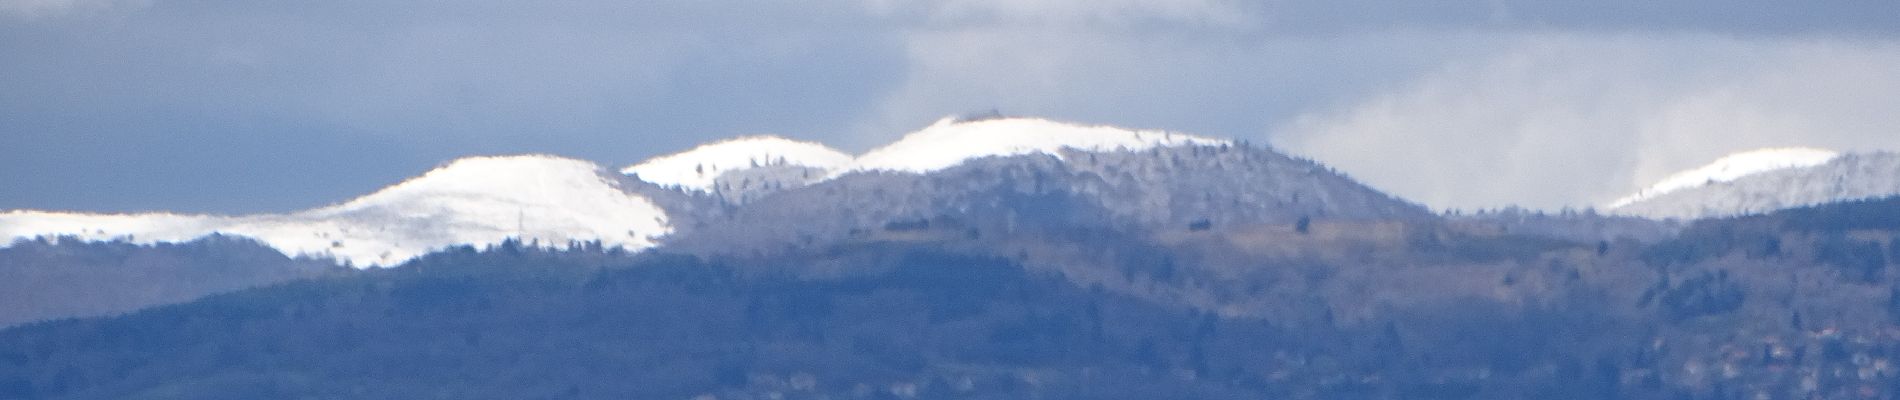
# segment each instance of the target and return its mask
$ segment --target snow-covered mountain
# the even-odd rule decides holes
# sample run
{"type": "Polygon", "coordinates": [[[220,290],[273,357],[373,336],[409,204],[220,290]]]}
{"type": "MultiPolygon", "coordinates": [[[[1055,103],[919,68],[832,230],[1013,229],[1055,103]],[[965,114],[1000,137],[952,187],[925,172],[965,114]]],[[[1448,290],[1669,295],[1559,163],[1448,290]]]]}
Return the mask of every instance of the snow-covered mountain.
{"type": "Polygon", "coordinates": [[[1155,225],[1180,224],[1202,220],[1219,223],[1290,222],[1302,217],[1381,218],[1411,215],[1418,207],[1371,189],[1311,161],[1292,158],[1269,149],[1183,133],[1078,124],[1031,118],[993,118],[969,121],[944,120],[860,156],[842,173],[864,175],[921,175],[939,183],[961,175],[965,180],[1016,179],[1026,192],[1060,192],[1085,198],[1126,222],[1155,225]],[[1013,169],[1024,175],[1013,178],[1000,176],[1013,169]]]}
{"type": "Polygon", "coordinates": [[[1060,157],[1067,151],[1098,152],[1133,152],[1159,147],[1230,144],[1226,141],[1163,131],[1126,129],[1107,126],[1092,126],[1066,123],[1034,118],[999,118],[974,120],[943,119],[924,129],[908,134],[898,141],[863,154],[838,171],[837,175],[856,172],[879,171],[926,173],[959,165],[973,159],[1038,154],[1060,157]]]}
{"type": "Polygon", "coordinates": [[[1228,141],[1155,130],[1132,130],[1106,126],[1090,126],[1033,118],[993,117],[981,119],[944,118],[897,141],[855,157],[821,144],[770,136],[749,136],[708,143],[682,152],[656,157],[622,169],[622,173],[659,186],[711,195],[730,204],[742,204],[763,196],[837,178],[848,174],[874,172],[931,173],[985,157],[1005,157],[1038,154],[1058,157],[1067,152],[1129,152],[1161,147],[1229,144],[1228,141]]]}
{"type": "Polygon", "coordinates": [[[169,214],[99,214],[22,210],[0,213],[0,240],[55,236],[148,243],[186,241],[213,234],[250,237],[291,256],[329,257],[358,266],[391,266],[448,246],[497,244],[511,237],[552,246],[585,240],[631,249],[645,249],[684,236],[704,238],[741,234],[769,241],[831,237],[921,218],[966,218],[987,223],[1179,228],[1192,224],[1288,223],[1303,218],[1363,219],[1428,217],[1426,209],[1360,185],[1315,163],[1231,141],[1170,132],[1066,123],[1042,119],[996,117],[983,119],[945,119],[857,157],[818,144],[768,136],[752,136],[714,142],[626,167],[615,173],[590,162],[542,155],[465,158],[349,202],[292,213],[232,216],[169,214]]]}
{"type": "Polygon", "coordinates": [[[1766,148],[1731,154],[1703,166],[1675,173],[1642,190],[1611,203],[1608,208],[1619,208],[1673,192],[1681,190],[1698,188],[1724,182],[1728,182],[1751,175],[1783,169],[1809,167],[1826,163],[1839,156],[1837,152],[1821,149],[1795,147],[1791,148],[1766,148]]]}
{"type": "Polygon", "coordinates": [[[732,203],[740,203],[772,192],[799,187],[824,179],[851,162],[852,156],[821,144],[794,140],[773,136],[748,136],[705,144],[686,151],[653,158],[625,168],[620,172],[657,185],[710,194],[732,203]]]}
{"type": "Polygon", "coordinates": [[[1652,187],[1612,204],[1611,213],[1658,218],[1692,219],[1752,214],[1835,202],[1900,195],[1900,154],[1880,152],[1874,153],[1840,154],[1825,150],[1796,148],[1792,149],[1765,149],[1731,155],[1709,165],[1674,175],[1652,187]]]}
{"type": "Polygon", "coordinates": [[[932,220],[969,227],[975,235],[986,229],[1061,229],[1083,227],[1142,229],[1186,229],[1191,226],[1227,226],[1231,224],[1291,224],[1301,219],[1343,219],[1432,218],[1424,208],[1371,189],[1312,162],[1282,155],[1269,149],[1178,133],[1074,124],[1031,118],[993,118],[978,120],[944,120],[860,156],[830,179],[800,189],[781,192],[736,209],[719,224],[669,240],[669,247],[727,253],[817,244],[850,236],[927,224],[932,220]]]}
{"type": "Polygon", "coordinates": [[[232,216],[157,213],[139,214],[97,214],[20,210],[0,213],[0,238],[12,239],[62,235],[91,240],[123,239],[139,243],[182,242],[216,233],[254,238],[286,254],[333,258],[359,267],[391,266],[441,248],[460,245],[491,246],[512,237],[557,246],[572,241],[600,241],[603,245],[637,249],[654,246],[656,238],[672,232],[667,213],[644,196],[630,192],[623,178],[590,162],[542,155],[461,158],[412,179],[347,202],[293,213],[232,216]]]}

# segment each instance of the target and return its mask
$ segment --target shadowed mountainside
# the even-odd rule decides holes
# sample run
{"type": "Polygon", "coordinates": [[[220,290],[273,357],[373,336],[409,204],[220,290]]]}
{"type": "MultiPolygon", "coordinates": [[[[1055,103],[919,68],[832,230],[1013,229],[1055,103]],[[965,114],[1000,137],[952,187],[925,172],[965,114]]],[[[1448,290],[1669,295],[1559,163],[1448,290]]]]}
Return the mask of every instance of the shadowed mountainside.
{"type": "Polygon", "coordinates": [[[291,259],[270,248],[244,238],[213,236],[186,243],[141,245],[119,242],[87,242],[75,239],[55,240],[22,240],[0,250],[0,327],[47,319],[110,315],[161,304],[189,301],[212,293],[232,291],[297,279],[335,275],[350,271],[329,260],[291,259]]]}

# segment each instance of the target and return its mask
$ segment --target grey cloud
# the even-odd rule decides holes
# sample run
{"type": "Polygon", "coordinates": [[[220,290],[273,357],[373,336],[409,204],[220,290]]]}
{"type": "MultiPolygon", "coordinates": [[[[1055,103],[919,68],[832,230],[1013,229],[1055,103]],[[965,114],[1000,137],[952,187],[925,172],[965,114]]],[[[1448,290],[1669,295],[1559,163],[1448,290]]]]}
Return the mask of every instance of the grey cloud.
{"type": "Polygon", "coordinates": [[[1004,24],[1125,26],[1157,23],[1176,27],[1198,26],[1237,27],[1255,22],[1253,13],[1245,7],[1246,2],[1223,0],[942,0],[928,1],[864,0],[869,10],[876,15],[916,18],[933,26],[959,26],[1004,24]]]}
{"type": "Polygon", "coordinates": [[[30,20],[65,17],[76,14],[96,14],[118,12],[142,7],[148,4],[149,0],[9,0],[0,3],[0,21],[10,18],[16,20],[30,20]]]}
{"type": "Polygon", "coordinates": [[[1891,35],[1900,31],[1900,3],[1875,1],[1815,2],[1793,2],[1770,0],[1716,1],[1712,0],[1671,1],[1622,0],[1470,0],[1415,2],[1369,0],[1308,1],[1262,1],[1254,10],[1264,16],[1263,30],[1284,33],[1358,32],[1367,30],[1406,29],[1631,32],[1689,32],[1746,35],[1816,34],[1891,35]]]}
{"type": "Polygon", "coordinates": [[[1210,27],[1272,35],[1352,34],[1361,32],[1403,30],[1505,31],[1690,32],[1748,35],[1833,34],[1886,36],[1900,32],[1900,2],[1858,1],[1816,3],[1769,0],[1716,1],[1706,0],[1656,2],[1641,0],[1461,0],[1424,2],[1376,0],[1274,0],[1264,1],[1186,0],[1182,1],[1136,0],[1081,1],[1077,0],[925,0],[919,1],[863,0],[871,9],[884,14],[919,17],[941,24],[963,26],[1017,23],[1046,24],[1079,24],[1156,27],[1172,31],[1210,27]]]}
{"type": "Polygon", "coordinates": [[[1777,146],[1812,146],[1848,150],[1900,149],[1900,118],[1887,111],[1900,106],[1900,79],[1873,71],[1900,69],[1900,44],[1736,39],[1695,35],[1665,37],[1549,35],[1528,35],[1490,56],[1450,64],[1398,89],[1331,110],[1307,114],[1276,128],[1275,144],[1329,162],[1378,186],[1441,208],[1474,208],[1522,205],[1540,208],[1587,207],[1606,202],[1679,170],[1697,166],[1731,152],[1777,146]]]}
{"type": "Polygon", "coordinates": [[[883,82],[896,81],[899,46],[874,33],[880,26],[809,3],[718,4],[684,2],[578,3],[563,8],[531,3],[398,2],[164,2],[118,15],[71,15],[27,23],[0,25],[0,88],[0,134],[18,145],[3,147],[10,167],[0,174],[0,208],[103,209],[167,209],[222,212],[286,210],[340,200],[454,157],[471,154],[549,152],[620,165],[726,134],[766,132],[814,137],[868,102],[883,82]],[[357,158],[318,165],[259,162],[243,155],[327,152],[314,158],[357,158]],[[113,165],[118,171],[71,167],[22,153],[44,153],[51,148],[63,158],[113,165]],[[185,182],[175,194],[157,196],[165,182],[185,182]],[[172,163],[165,160],[203,155],[214,159],[172,163]]]}
{"type": "Polygon", "coordinates": [[[1007,113],[1148,128],[1160,128],[1229,137],[1253,137],[1277,121],[1333,104],[1376,93],[1434,68],[1444,60],[1484,54],[1496,41],[1485,37],[1460,34],[1424,36],[1365,35],[1235,41],[1160,35],[1112,34],[1034,27],[967,29],[920,32],[908,36],[907,79],[877,102],[879,107],[857,123],[847,147],[859,148],[888,141],[945,114],[996,109],[1007,113]]]}
{"type": "MultiPolygon", "coordinates": [[[[1870,108],[1885,104],[1883,94],[1851,88],[1854,76],[1881,86],[1900,5],[1876,2],[1789,6],[1765,1],[1683,3],[1480,1],[1443,2],[1151,0],[728,1],[402,2],[347,0],[330,2],[30,0],[5,5],[58,4],[62,11],[0,12],[0,169],[0,208],[245,212],[285,210],[340,200],[462,155],[545,151],[617,165],[737,134],[776,133],[863,150],[948,114],[983,110],[1248,138],[1271,138],[1379,183],[1392,178],[1329,146],[1374,137],[1351,132],[1323,141],[1310,134],[1363,126],[1384,101],[1396,118],[1426,113],[1436,97],[1420,88],[1495,94],[1467,101],[1473,108],[1504,97],[1512,84],[1564,95],[1525,99],[1546,126],[1562,122],[1672,137],[1691,122],[1796,103],[1758,101],[1754,95],[1823,96],[1820,90],[1775,89],[1805,82],[1800,74],[1828,74],[1853,100],[1763,114],[1753,126],[1789,125],[1860,133],[1889,121],[1870,108]],[[1561,74],[1582,82],[1641,85],[1686,81],[1698,84],[1657,87],[1658,101],[1623,102],[1630,90],[1604,91],[1533,78],[1487,78],[1484,71],[1561,74]],[[1655,51],[1622,53],[1579,44],[1656,37],[1675,44],[1629,44],[1655,51]],[[1752,83],[1725,92],[1713,72],[1752,83]],[[1805,51],[1758,58],[1749,51],[1797,48],[1805,51]],[[1502,87],[1458,86],[1456,79],[1476,79],[1502,87]],[[1513,70],[1506,62],[1519,53],[1531,66],[1513,70]],[[1535,52],[1540,47],[1585,53],[1574,56],[1535,52]],[[1599,121],[1644,115],[1643,124],[1599,121]],[[1831,67],[1801,67],[1803,56],[1831,67]],[[1633,63],[1598,62],[1591,53],[1633,63]],[[1721,68],[1699,56],[1737,63],[1721,68]]],[[[1656,150],[1602,150],[1625,165],[1585,186],[1611,188],[1679,163],[1702,155],[1671,139],[1645,138],[1656,150]]],[[[1523,198],[1530,204],[1556,204],[1556,195],[1597,196],[1594,190],[1563,192],[1520,182],[1453,205],[1523,198]]],[[[1872,143],[1845,132],[1818,144],[1833,147],[1872,143]]],[[[1536,124],[1443,123],[1450,127],[1520,127],[1536,124]]],[[[1527,154],[1512,147],[1466,149],[1527,154]]]]}

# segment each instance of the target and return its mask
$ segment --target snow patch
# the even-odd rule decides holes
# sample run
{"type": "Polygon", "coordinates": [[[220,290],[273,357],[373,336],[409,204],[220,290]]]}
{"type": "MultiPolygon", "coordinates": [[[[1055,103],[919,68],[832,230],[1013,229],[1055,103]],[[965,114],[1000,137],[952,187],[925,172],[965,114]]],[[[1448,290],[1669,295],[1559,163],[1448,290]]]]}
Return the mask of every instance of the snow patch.
{"type": "Polygon", "coordinates": [[[1840,156],[1838,152],[1821,149],[1796,147],[1792,148],[1767,148],[1732,154],[1721,158],[1705,166],[1676,173],[1649,187],[1611,203],[1608,208],[1620,208],[1665,194],[1682,190],[1706,186],[1716,183],[1728,182],[1752,175],[1779,170],[1810,167],[1824,164],[1840,156]]]}
{"type": "Polygon", "coordinates": [[[850,155],[817,143],[792,140],[774,136],[753,136],[731,139],[702,145],[686,151],[655,158],[624,168],[621,172],[661,186],[678,187],[702,191],[712,190],[718,177],[724,173],[764,166],[787,165],[815,168],[829,172],[847,164],[853,159],[850,155]]]}
{"type": "Polygon", "coordinates": [[[229,216],[158,213],[132,214],[92,214],[19,210],[0,213],[0,236],[11,239],[67,235],[89,240],[126,240],[138,243],[179,242],[215,234],[252,237],[290,256],[328,257],[360,267],[392,266],[436,250],[459,245],[487,246],[512,238],[549,245],[563,245],[570,241],[599,241],[605,246],[639,250],[655,246],[655,239],[671,232],[666,213],[647,198],[621,190],[616,176],[589,162],[542,155],[462,158],[412,179],[345,203],[293,213],[229,216]]]}
{"type": "Polygon", "coordinates": [[[1693,219],[1745,215],[1838,202],[1892,197],[1900,195],[1900,154],[1887,152],[1842,154],[1823,164],[1805,167],[1777,169],[1744,176],[1730,181],[1683,189],[1652,197],[1611,210],[1618,214],[1654,218],[1693,219]]]}
{"type": "Polygon", "coordinates": [[[945,118],[924,129],[907,135],[898,141],[863,154],[846,167],[834,172],[833,176],[851,172],[882,171],[924,173],[950,168],[970,160],[984,157],[1044,154],[1060,157],[1062,148],[1094,152],[1124,151],[1141,151],[1156,147],[1223,144],[1229,141],[1156,130],[1135,130],[1106,126],[1087,126],[1030,118],[996,118],[965,121],[945,118]]]}

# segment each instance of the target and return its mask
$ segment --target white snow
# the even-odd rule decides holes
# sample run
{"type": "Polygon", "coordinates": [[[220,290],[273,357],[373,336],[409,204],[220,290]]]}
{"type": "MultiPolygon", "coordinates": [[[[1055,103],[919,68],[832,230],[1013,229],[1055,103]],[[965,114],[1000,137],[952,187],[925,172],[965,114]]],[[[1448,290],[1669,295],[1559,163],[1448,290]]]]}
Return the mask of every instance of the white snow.
{"type": "Polygon", "coordinates": [[[1800,207],[1847,201],[1893,197],[1900,194],[1900,153],[1874,152],[1843,154],[1819,165],[1775,169],[1748,175],[1728,181],[1681,189],[1648,198],[1613,209],[1613,213],[1654,218],[1694,219],[1755,214],[1800,207]]]}
{"type": "Polygon", "coordinates": [[[1823,149],[1793,147],[1789,148],[1767,148],[1731,154],[1704,166],[1676,173],[1647,188],[1613,202],[1607,207],[1613,209],[1623,207],[1665,194],[1682,190],[1706,186],[1715,183],[1728,182],[1752,175],[1787,169],[1811,167],[1827,163],[1840,156],[1837,152],[1823,149]]]}
{"type": "Polygon", "coordinates": [[[1044,154],[1060,157],[1063,148],[1095,152],[1122,151],[1141,151],[1156,147],[1223,144],[1227,141],[1184,134],[1152,130],[1135,130],[1106,126],[1089,126],[1029,118],[1003,118],[972,121],[957,121],[947,117],[924,129],[907,135],[898,141],[860,155],[847,167],[834,172],[834,176],[850,172],[881,171],[924,173],[953,167],[969,160],[987,157],[1044,154]]]}
{"type": "MultiPolygon", "coordinates": [[[[488,246],[513,238],[557,247],[571,241],[599,241],[604,245],[638,250],[654,246],[657,239],[672,232],[667,214],[650,200],[619,187],[626,176],[606,171],[591,162],[541,155],[466,158],[453,161],[423,175],[344,203],[291,213],[230,216],[162,213],[104,214],[24,210],[0,212],[0,246],[10,245],[13,240],[38,237],[71,236],[86,240],[126,240],[138,243],[182,242],[213,234],[250,237],[292,256],[328,257],[360,267],[393,266],[435,250],[461,245],[488,246]]],[[[948,118],[856,158],[820,144],[769,136],[752,136],[720,141],[626,167],[619,172],[659,185],[710,191],[721,174],[763,166],[792,165],[828,171],[825,179],[859,171],[927,173],[983,157],[1043,154],[1061,157],[1064,149],[1096,152],[1145,150],[1161,146],[1216,145],[1227,141],[1170,132],[1081,125],[1028,118],[999,118],[966,122],[948,118]]]]}
{"type": "Polygon", "coordinates": [[[665,212],[646,198],[621,190],[617,177],[591,162],[539,155],[463,158],[411,179],[345,203],[293,213],[228,216],[157,213],[135,214],[92,214],[19,210],[0,213],[0,237],[8,240],[67,234],[89,240],[124,239],[139,243],[186,241],[216,233],[254,238],[288,255],[330,257],[359,267],[391,266],[439,249],[460,245],[487,246],[513,237],[556,247],[571,241],[599,241],[606,246],[639,250],[653,246],[656,238],[671,232],[665,212]]]}
{"type": "Polygon", "coordinates": [[[654,158],[623,169],[622,173],[636,176],[642,180],[664,186],[679,187],[708,192],[713,188],[716,178],[727,172],[772,165],[791,165],[820,169],[828,172],[848,164],[853,159],[850,155],[817,143],[799,141],[773,136],[752,136],[726,140],[702,145],[686,151],[654,158]]]}

